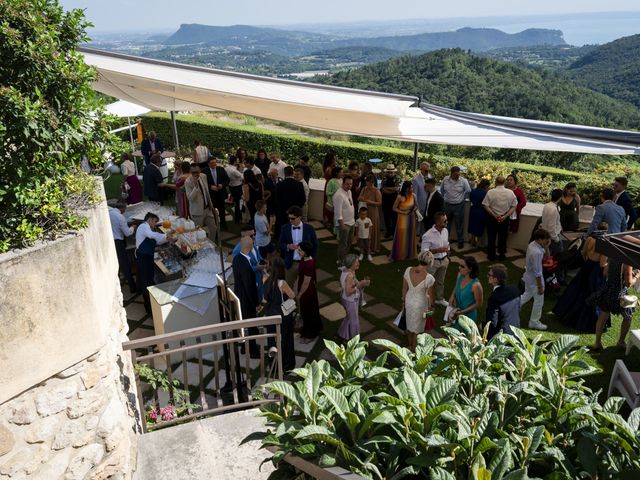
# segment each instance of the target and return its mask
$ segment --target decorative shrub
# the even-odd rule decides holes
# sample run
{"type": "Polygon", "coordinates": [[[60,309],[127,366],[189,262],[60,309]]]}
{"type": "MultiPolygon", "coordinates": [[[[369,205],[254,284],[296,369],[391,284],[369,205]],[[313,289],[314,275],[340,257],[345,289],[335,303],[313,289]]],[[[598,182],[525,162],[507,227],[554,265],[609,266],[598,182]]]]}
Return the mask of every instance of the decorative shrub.
{"type": "Polygon", "coordinates": [[[91,162],[102,163],[102,154],[108,131],[91,85],[95,72],[85,64],[82,56],[75,51],[79,43],[86,40],[85,28],[89,25],[80,9],[64,12],[56,0],[0,0],[0,147],[0,253],[29,244],[40,238],[49,238],[83,226],[86,221],[75,213],[78,206],[85,206],[95,197],[92,193],[95,188],[92,178],[77,168],[83,155],[91,162]]]}
{"type": "Polygon", "coordinates": [[[374,344],[386,350],[374,360],[367,360],[367,344],[356,337],[343,347],[325,340],[336,361],[335,367],[323,359],[293,371],[297,379],[291,384],[279,381],[266,384],[265,390],[283,396],[283,403],[260,407],[267,423],[267,431],[251,434],[245,441],[259,439],[265,447],[276,447],[271,459],[277,467],[288,453],[317,461],[322,466],[338,465],[371,479],[510,479],[544,478],[551,479],[588,478],[637,478],[640,473],[640,409],[634,410],[626,420],[617,413],[623,402],[621,398],[611,398],[602,406],[597,401],[598,394],[584,386],[582,378],[596,371],[581,359],[586,348],[576,349],[578,337],[566,335],[549,344],[541,344],[538,337],[530,342],[519,329],[513,336],[499,335],[488,341],[479,332],[474,322],[465,317],[459,321],[464,332],[447,328],[448,339],[436,339],[428,335],[420,335],[415,353],[386,340],[373,340],[374,344]]]}

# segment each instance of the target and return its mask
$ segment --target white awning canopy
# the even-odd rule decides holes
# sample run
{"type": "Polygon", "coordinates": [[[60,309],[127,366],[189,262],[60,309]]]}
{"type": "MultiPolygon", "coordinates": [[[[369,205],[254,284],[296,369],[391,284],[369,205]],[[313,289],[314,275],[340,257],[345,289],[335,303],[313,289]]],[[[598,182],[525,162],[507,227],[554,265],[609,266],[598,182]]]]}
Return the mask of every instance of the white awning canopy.
{"type": "Polygon", "coordinates": [[[150,109],[137,104],[122,100],[106,105],[107,112],[115,116],[120,117],[134,117],[145,114],[151,111],[150,109]]]}
{"type": "Polygon", "coordinates": [[[285,80],[160,61],[83,48],[86,63],[97,68],[99,76],[93,87],[98,91],[156,111],[195,111],[222,110],[290,123],[311,128],[348,134],[392,139],[413,142],[604,154],[640,154],[640,133],[494,116],[461,112],[431,105],[418,105],[418,98],[285,80]]]}

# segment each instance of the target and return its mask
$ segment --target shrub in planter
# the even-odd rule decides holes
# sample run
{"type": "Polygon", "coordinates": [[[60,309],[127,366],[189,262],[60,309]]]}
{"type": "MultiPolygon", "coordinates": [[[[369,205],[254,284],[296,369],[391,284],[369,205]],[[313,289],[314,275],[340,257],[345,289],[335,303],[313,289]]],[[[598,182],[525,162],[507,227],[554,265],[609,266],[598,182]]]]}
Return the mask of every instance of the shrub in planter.
{"type": "Polygon", "coordinates": [[[339,465],[365,477],[375,479],[425,478],[436,479],[620,478],[623,474],[636,479],[640,473],[640,409],[634,410],[626,421],[618,412],[622,399],[610,399],[602,406],[597,401],[598,394],[584,386],[582,376],[595,373],[595,369],[580,359],[585,348],[576,349],[578,337],[566,335],[549,344],[540,343],[539,337],[530,342],[519,329],[514,336],[498,335],[488,342],[472,321],[465,317],[460,320],[463,332],[447,329],[448,339],[435,339],[428,335],[420,335],[415,353],[384,339],[372,342],[386,351],[374,360],[367,360],[367,344],[356,338],[343,347],[329,341],[324,342],[335,358],[335,367],[323,359],[293,371],[298,379],[291,384],[279,381],[264,386],[268,392],[280,394],[285,401],[261,407],[268,431],[254,433],[244,440],[260,439],[264,447],[275,447],[274,464],[279,465],[287,454],[313,459],[323,466],[339,465]]]}

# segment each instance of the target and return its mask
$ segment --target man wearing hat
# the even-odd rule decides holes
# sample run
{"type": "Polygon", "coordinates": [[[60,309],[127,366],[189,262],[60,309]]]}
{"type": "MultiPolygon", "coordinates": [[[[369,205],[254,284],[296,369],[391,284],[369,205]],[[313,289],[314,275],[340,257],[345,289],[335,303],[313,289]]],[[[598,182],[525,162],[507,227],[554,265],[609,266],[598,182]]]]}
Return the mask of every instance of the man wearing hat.
{"type": "Polygon", "coordinates": [[[396,174],[397,170],[395,166],[391,163],[386,166],[384,173],[384,177],[381,186],[382,206],[381,204],[385,224],[386,232],[385,238],[388,239],[394,237],[397,215],[392,209],[398,194],[399,180],[396,174]]]}
{"type": "Polygon", "coordinates": [[[450,222],[455,226],[458,248],[464,247],[464,211],[465,201],[468,197],[471,191],[470,185],[466,178],[460,176],[461,170],[459,166],[453,166],[450,171],[450,175],[444,178],[440,189],[444,199],[444,210],[450,222]]]}

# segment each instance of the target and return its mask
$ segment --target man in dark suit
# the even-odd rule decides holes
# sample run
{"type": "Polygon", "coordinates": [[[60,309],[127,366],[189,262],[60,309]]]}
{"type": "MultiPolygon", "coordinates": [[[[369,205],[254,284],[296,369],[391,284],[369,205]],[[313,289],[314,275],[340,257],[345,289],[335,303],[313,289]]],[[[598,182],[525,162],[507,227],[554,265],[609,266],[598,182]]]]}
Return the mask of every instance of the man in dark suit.
{"type": "Polygon", "coordinates": [[[201,165],[201,170],[207,177],[207,181],[213,205],[218,210],[220,219],[219,218],[220,227],[226,229],[226,224],[225,203],[227,196],[227,189],[229,182],[229,177],[226,171],[223,167],[217,165],[217,158],[213,158],[201,165]]]}
{"type": "Polygon", "coordinates": [[[425,209],[422,213],[425,232],[429,230],[435,223],[435,214],[438,212],[443,211],[444,207],[444,200],[442,194],[437,190],[435,178],[428,178],[423,182],[425,183],[424,187],[426,194],[425,209]]]}
{"type": "Polygon", "coordinates": [[[490,266],[488,274],[488,280],[489,284],[493,290],[488,299],[485,317],[485,322],[490,323],[488,337],[490,338],[502,331],[507,334],[513,334],[512,327],[520,328],[520,291],[514,286],[506,285],[507,275],[507,268],[501,264],[495,264],[490,266]]]}
{"type": "Polygon", "coordinates": [[[293,177],[294,171],[293,167],[288,166],[284,168],[284,179],[276,185],[275,193],[276,211],[276,215],[275,234],[278,239],[280,235],[280,230],[288,221],[287,210],[293,206],[303,207],[306,202],[306,198],[303,185],[293,177]]]}
{"type": "Polygon", "coordinates": [[[282,226],[279,238],[279,243],[281,256],[284,260],[286,271],[286,279],[288,284],[292,287],[296,285],[298,268],[300,257],[298,253],[298,246],[302,241],[306,241],[310,242],[313,248],[312,257],[316,258],[318,250],[318,242],[314,228],[310,225],[302,222],[302,209],[298,206],[292,206],[287,211],[289,223],[282,226]]]}
{"type": "Polygon", "coordinates": [[[160,203],[162,206],[165,196],[165,188],[171,188],[175,189],[175,185],[165,183],[159,167],[162,159],[159,153],[152,155],[150,163],[144,167],[143,178],[144,192],[149,201],[160,203]]]}
{"type": "MultiPolygon", "coordinates": [[[[250,255],[253,248],[253,239],[249,236],[241,237],[240,244],[240,253],[233,258],[232,264],[232,268],[234,279],[234,285],[233,290],[240,302],[241,312],[243,319],[251,319],[257,317],[257,310],[260,304],[256,282],[256,276],[251,263],[250,255]]],[[[250,347],[250,354],[251,358],[259,358],[259,353],[257,344],[252,340],[250,347]]],[[[258,333],[257,328],[249,328],[249,334],[253,335],[258,333]]]]}
{"type": "Polygon", "coordinates": [[[142,141],[141,146],[141,152],[143,156],[145,165],[150,164],[151,156],[156,153],[161,153],[165,151],[161,142],[157,137],[155,131],[149,131],[147,138],[142,141]]]}
{"type": "Polygon", "coordinates": [[[628,182],[627,177],[616,177],[613,184],[613,189],[616,195],[615,198],[615,203],[620,206],[625,210],[628,230],[632,230],[637,219],[637,214],[630,196],[626,190],[628,182]]]}

